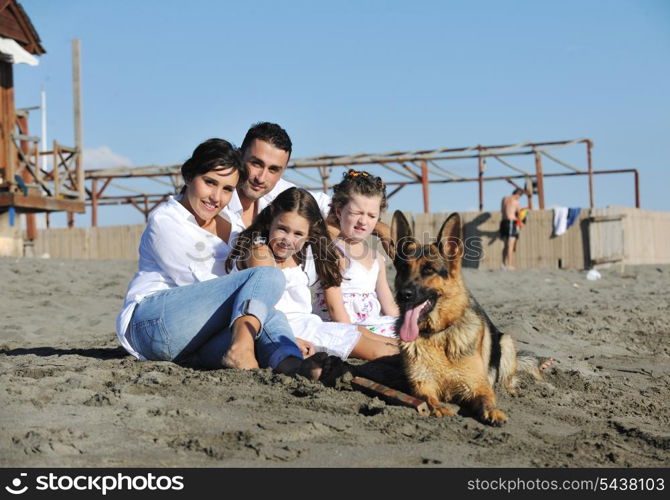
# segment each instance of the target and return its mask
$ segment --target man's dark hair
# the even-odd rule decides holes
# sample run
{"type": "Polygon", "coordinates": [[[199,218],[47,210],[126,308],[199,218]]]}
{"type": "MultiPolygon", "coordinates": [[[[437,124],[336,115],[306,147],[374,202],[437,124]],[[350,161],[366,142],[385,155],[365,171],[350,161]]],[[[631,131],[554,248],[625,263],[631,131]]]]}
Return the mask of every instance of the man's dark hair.
{"type": "Polygon", "coordinates": [[[243,154],[254,140],[256,139],[270,143],[274,147],[282,150],[288,152],[290,157],[292,150],[292,143],[288,134],[282,127],[277,124],[268,122],[258,122],[249,129],[241,145],[240,150],[243,154]]]}
{"type": "Polygon", "coordinates": [[[516,188],[513,192],[512,194],[515,195],[521,195],[525,193],[525,191],[524,190],[520,188],[516,188]]]}

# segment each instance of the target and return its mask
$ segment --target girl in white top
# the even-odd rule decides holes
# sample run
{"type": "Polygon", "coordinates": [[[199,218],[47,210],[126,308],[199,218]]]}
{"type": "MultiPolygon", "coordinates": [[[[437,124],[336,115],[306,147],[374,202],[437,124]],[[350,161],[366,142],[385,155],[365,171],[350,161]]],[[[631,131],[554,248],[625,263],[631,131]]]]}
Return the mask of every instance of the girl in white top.
{"type": "Polygon", "coordinates": [[[353,357],[369,360],[398,353],[397,342],[393,339],[382,337],[356,325],[324,321],[312,312],[312,299],[310,286],[318,281],[321,287],[327,290],[339,288],[342,278],[338,263],[339,252],[334,247],[316,201],[308,191],[297,188],[290,188],[282,193],[258,215],[253,224],[240,234],[226,263],[227,268],[247,269],[251,267],[272,265],[281,269],[286,278],[286,289],[275,307],[285,313],[295,337],[311,343],[316,352],[325,352],[342,358],[353,357]]]}
{"type": "Polygon", "coordinates": [[[387,207],[385,188],[382,179],[366,172],[351,169],[344,176],[343,180],[333,187],[334,192],[332,200],[331,211],[339,223],[340,235],[335,243],[342,253],[340,261],[343,280],[340,288],[318,289],[314,310],[324,319],[363,326],[373,332],[386,337],[395,337],[395,324],[399,312],[386,278],[385,259],[381,253],[370,248],[365,240],[370,236],[382,212],[387,207]]]}

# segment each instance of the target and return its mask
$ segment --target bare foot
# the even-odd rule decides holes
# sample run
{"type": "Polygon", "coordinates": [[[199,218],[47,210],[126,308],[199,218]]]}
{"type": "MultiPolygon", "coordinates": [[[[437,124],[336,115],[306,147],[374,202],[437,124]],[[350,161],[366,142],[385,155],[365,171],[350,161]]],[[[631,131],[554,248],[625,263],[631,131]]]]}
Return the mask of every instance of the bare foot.
{"type": "Polygon", "coordinates": [[[255,356],[255,337],[260,327],[260,322],[254,316],[246,315],[240,317],[233,323],[232,330],[232,342],[227,352],[222,358],[222,364],[226,367],[247,370],[260,368],[255,356]]]}
{"type": "Polygon", "coordinates": [[[544,360],[539,362],[538,367],[540,371],[540,372],[544,372],[556,364],[556,360],[553,358],[547,358],[544,360]]]}
{"type": "Polygon", "coordinates": [[[346,364],[339,358],[335,356],[330,356],[324,352],[319,352],[308,358],[303,360],[295,357],[289,357],[284,360],[277,366],[276,371],[290,375],[300,375],[305,377],[312,381],[320,381],[326,385],[334,385],[335,379],[346,371],[346,364]]]}
{"type": "Polygon", "coordinates": [[[247,345],[240,345],[241,343],[231,345],[231,346],[223,357],[221,361],[224,367],[241,369],[245,370],[258,369],[259,365],[255,357],[253,346],[253,343],[250,350],[247,345]]]}

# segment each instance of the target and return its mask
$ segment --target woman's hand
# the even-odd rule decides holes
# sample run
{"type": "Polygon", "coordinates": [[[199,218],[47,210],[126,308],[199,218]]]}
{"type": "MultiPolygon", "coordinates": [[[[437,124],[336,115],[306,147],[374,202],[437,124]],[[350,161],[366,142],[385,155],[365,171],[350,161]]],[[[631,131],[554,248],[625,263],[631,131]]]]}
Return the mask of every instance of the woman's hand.
{"type": "Polygon", "coordinates": [[[244,257],[238,260],[238,269],[245,269],[262,266],[275,266],[276,264],[273,253],[268,245],[264,243],[254,243],[249,248],[249,250],[244,257]]]}
{"type": "Polygon", "coordinates": [[[315,345],[310,342],[296,337],[296,343],[300,349],[303,356],[303,358],[307,358],[315,354],[316,350],[315,345]]]}

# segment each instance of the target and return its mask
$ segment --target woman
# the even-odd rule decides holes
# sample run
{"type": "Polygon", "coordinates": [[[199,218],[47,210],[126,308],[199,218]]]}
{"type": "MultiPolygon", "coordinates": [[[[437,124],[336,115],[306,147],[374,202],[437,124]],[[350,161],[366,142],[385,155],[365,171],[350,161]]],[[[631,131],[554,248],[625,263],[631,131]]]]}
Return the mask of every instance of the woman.
{"type": "Polygon", "coordinates": [[[272,267],[261,267],[225,276],[224,263],[230,249],[226,241],[230,233],[230,224],[218,215],[230,199],[239,181],[245,180],[245,172],[239,154],[231,144],[221,139],[210,139],[199,145],[181,169],[185,185],[179,196],[170,198],[151,213],[140,243],[138,271],[129,285],[124,305],[117,318],[117,334],[122,345],[131,354],[140,359],[172,361],[209,368],[232,367],[242,369],[269,367],[286,374],[298,373],[317,380],[333,361],[322,357],[313,357],[303,362],[301,348],[297,345],[284,315],[273,308],[283,293],[285,282],[282,272],[272,267]]]}

